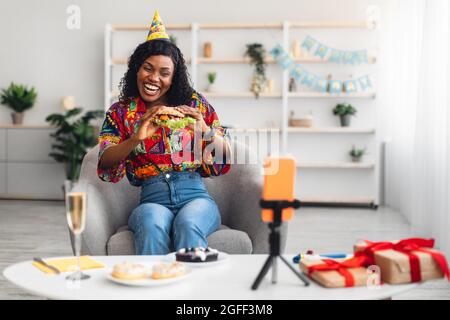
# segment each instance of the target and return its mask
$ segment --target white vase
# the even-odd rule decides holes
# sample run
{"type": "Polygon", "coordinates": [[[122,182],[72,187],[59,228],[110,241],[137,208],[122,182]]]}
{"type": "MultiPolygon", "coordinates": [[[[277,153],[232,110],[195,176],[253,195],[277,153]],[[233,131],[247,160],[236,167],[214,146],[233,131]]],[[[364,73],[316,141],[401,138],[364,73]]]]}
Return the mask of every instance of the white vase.
{"type": "Polygon", "coordinates": [[[217,90],[216,86],[213,82],[213,84],[208,84],[208,85],[206,89],[207,92],[216,92],[217,90]]]}

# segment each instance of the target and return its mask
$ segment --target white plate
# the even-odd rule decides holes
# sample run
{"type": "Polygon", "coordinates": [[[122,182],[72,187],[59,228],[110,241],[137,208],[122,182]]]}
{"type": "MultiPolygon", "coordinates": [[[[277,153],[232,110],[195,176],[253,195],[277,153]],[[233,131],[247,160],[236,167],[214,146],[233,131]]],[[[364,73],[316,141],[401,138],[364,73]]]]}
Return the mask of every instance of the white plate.
{"type": "Polygon", "coordinates": [[[109,269],[106,274],[107,278],[112,281],[123,285],[134,286],[158,286],[165,285],[181,281],[187,278],[191,273],[191,269],[186,266],[186,272],[184,275],[172,278],[162,279],[151,279],[152,266],[157,263],[140,263],[148,269],[148,278],[144,279],[133,280],[119,279],[112,276],[112,268],[109,269]]]}
{"type": "MultiPolygon", "coordinates": [[[[223,252],[219,252],[218,255],[218,259],[214,261],[202,262],[181,262],[191,267],[207,267],[219,265],[229,260],[229,256],[228,254],[223,252]]],[[[166,257],[172,261],[176,261],[176,252],[169,253],[166,257]]]]}

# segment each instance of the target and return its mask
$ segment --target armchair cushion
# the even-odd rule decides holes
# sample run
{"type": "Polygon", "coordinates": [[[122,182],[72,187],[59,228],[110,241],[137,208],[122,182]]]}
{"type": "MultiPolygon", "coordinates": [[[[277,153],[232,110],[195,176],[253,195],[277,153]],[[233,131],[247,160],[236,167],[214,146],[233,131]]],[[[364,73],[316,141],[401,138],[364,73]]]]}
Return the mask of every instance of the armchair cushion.
{"type": "MultiPolygon", "coordinates": [[[[208,237],[208,245],[211,247],[230,254],[248,254],[252,253],[252,243],[248,235],[244,232],[230,229],[226,226],[222,225],[219,229],[208,237]]],[[[127,226],[121,226],[114,235],[109,238],[107,245],[107,255],[134,255],[135,253],[134,240],[133,233],[129,230],[127,226]]]]}

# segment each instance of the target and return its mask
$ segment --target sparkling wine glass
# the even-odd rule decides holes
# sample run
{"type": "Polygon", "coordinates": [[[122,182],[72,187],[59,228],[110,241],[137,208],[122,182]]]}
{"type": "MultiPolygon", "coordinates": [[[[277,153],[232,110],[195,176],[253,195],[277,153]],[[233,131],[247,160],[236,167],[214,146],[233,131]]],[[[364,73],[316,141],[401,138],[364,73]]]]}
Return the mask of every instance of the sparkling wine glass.
{"type": "Polygon", "coordinates": [[[71,280],[83,280],[91,277],[81,272],[80,263],[81,239],[81,233],[84,231],[86,222],[86,216],[87,196],[85,192],[78,192],[70,190],[71,191],[66,192],[66,214],[69,227],[73,235],[74,243],[74,248],[75,254],[77,259],[76,270],[73,274],[69,275],[66,279],[71,280]]]}

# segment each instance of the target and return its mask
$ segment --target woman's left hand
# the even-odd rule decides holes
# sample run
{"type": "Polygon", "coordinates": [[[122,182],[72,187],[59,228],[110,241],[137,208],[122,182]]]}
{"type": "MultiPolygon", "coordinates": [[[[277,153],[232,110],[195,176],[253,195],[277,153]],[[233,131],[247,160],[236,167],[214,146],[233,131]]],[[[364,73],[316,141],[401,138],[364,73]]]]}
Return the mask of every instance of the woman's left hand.
{"type": "Polygon", "coordinates": [[[208,126],[207,126],[205,122],[202,114],[200,110],[195,108],[190,107],[186,105],[181,105],[174,108],[176,109],[176,110],[184,114],[184,115],[189,116],[195,119],[197,123],[197,125],[201,125],[202,132],[206,132],[210,130],[208,126]]]}

